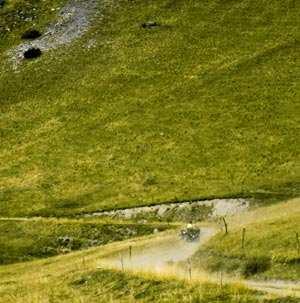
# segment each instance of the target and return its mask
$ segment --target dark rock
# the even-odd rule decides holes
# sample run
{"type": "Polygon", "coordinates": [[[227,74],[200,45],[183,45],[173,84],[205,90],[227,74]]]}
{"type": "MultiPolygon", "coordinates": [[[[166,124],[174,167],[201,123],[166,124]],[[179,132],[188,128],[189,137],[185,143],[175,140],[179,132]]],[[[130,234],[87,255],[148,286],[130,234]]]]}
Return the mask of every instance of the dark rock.
{"type": "Polygon", "coordinates": [[[40,57],[42,54],[41,50],[38,48],[29,48],[31,49],[26,50],[23,55],[25,59],[32,59],[40,57]]]}
{"type": "Polygon", "coordinates": [[[0,0],[0,7],[3,7],[5,4],[5,0],[0,0]]]}
{"type": "Polygon", "coordinates": [[[25,31],[21,37],[22,39],[26,39],[31,40],[39,38],[42,34],[37,30],[33,29],[29,29],[31,30],[27,30],[26,33],[25,31]]]}
{"type": "Polygon", "coordinates": [[[141,25],[143,29],[144,28],[147,29],[151,29],[156,28],[160,26],[157,22],[151,21],[147,21],[149,22],[146,22],[141,25]]]}

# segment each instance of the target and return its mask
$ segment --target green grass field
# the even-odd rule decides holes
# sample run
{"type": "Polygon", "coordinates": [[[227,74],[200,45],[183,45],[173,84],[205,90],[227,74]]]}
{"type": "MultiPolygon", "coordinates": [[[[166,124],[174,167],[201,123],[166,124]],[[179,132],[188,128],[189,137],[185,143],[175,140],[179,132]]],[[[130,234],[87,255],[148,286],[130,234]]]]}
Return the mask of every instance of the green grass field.
{"type": "Polygon", "coordinates": [[[226,236],[223,231],[217,235],[204,247],[194,257],[195,263],[213,271],[223,271],[239,273],[247,278],[251,277],[262,278],[277,279],[300,280],[300,236],[297,244],[296,233],[300,234],[300,198],[270,207],[259,208],[238,218],[235,218],[228,222],[229,232],[226,236]],[[243,228],[246,229],[244,240],[244,246],[243,248],[242,239],[243,228]]]}
{"type": "MultiPolygon", "coordinates": [[[[297,195],[299,175],[297,150],[299,145],[297,133],[297,101],[299,97],[299,5],[294,1],[218,1],[188,1],[178,0],[128,1],[120,0],[117,5],[105,5],[103,21],[96,19],[87,33],[73,44],[46,53],[39,59],[25,63],[14,73],[7,62],[6,51],[20,40],[20,33],[29,27],[11,14],[15,4],[23,5],[24,1],[8,1],[8,6],[0,10],[2,19],[16,24],[11,31],[1,36],[0,98],[0,161],[0,216],[63,216],[98,210],[169,201],[211,197],[263,195],[282,198],[297,195]],[[139,24],[149,20],[158,21],[162,26],[153,30],[143,30],[139,24]],[[96,48],[86,49],[89,39],[96,41],[96,48]]],[[[37,26],[42,30],[46,23],[55,17],[50,7],[56,7],[61,1],[46,2],[34,1],[38,11],[37,26]]],[[[30,1],[27,9],[32,12],[30,1]]]]}
{"type": "MultiPolygon", "coordinates": [[[[286,296],[291,292],[283,286],[276,294],[266,287],[249,289],[241,281],[265,279],[291,280],[293,285],[300,280],[299,255],[295,233],[300,233],[299,139],[300,5],[296,0],[112,0],[99,1],[97,9],[99,13],[79,39],[44,53],[38,59],[24,61],[14,70],[9,52],[22,42],[21,36],[26,30],[34,28],[44,33],[68,0],[5,0],[4,6],[0,0],[0,299],[0,303],[118,302],[284,303],[297,303],[299,298],[286,296]],[[145,246],[152,239],[158,246],[160,236],[153,229],[164,230],[174,226],[154,222],[184,220],[185,213],[164,218],[154,214],[152,218],[141,215],[134,221],[123,222],[110,219],[85,218],[80,215],[98,211],[162,203],[228,197],[253,197],[250,212],[237,217],[227,218],[229,233],[220,232],[196,253],[192,267],[209,277],[187,281],[163,272],[157,276],[141,272],[117,271],[98,264],[103,258],[128,250],[129,245],[145,246]],[[216,282],[216,272],[222,272],[230,284],[216,282]],[[148,21],[158,22],[159,27],[146,29],[140,25],[148,21]],[[246,229],[244,247],[241,247],[242,228],[246,229]]],[[[205,207],[194,217],[202,220],[212,209],[205,207]]]]}

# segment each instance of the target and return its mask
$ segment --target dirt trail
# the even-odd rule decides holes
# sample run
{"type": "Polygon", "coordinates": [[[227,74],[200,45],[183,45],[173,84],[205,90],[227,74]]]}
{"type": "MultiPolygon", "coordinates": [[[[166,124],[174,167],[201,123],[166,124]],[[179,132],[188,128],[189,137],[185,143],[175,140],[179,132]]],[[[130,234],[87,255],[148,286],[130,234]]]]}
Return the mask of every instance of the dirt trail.
{"type": "Polygon", "coordinates": [[[246,280],[242,282],[249,288],[251,288],[269,293],[276,294],[282,296],[294,296],[298,298],[299,297],[300,299],[300,282],[287,281],[281,280],[270,280],[262,281],[246,280]]]}
{"type": "MultiPolygon", "coordinates": [[[[196,251],[217,233],[217,229],[213,226],[202,226],[199,240],[192,242],[187,242],[181,239],[178,231],[171,231],[160,233],[153,237],[147,240],[135,243],[130,251],[130,244],[126,245],[124,241],[125,247],[111,255],[101,259],[97,265],[101,268],[111,268],[121,270],[131,271],[139,273],[150,273],[162,276],[174,276],[179,279],[190,279],[194,281],[208,281],[216,283],[220,283],[220,276],[217,274],[212,274],[190,268],[186,261],[193,256],[196,251]]],[[[223,275],[222,278],[222,283],[235,283],[242,284],[249,288],[259,290],[268,293],[284,296],[291,296],[300,297],[300,282],[277,280],[255,281],[257,280],[244,280],[223,275]]],[[[27,221],[44,219],[42,218],[0,218],[0,220],[27,221]]]]}
{"type": "Polygon", "coordinates": [[[0,217],[0,221],[33,221],[38,220],[38,218],[34,218],[18,217],[0,217]]]}
{"type": "Polygon", "coordinates": [[[122,269],[122,267],[125,269],[137,271],[149,271],[157,273],[164,273],[170,270],[171,267],[176,266],[177,271],[179,269],[175,264],[181,261],[184,261],[191,257],[199,248],[203,244],[215,234],[215,229],[210,227],[203,227],[201,230],[201,235],[198,241],[188,242],[182,239],[178,236],[178,232],[173,233],[162,236],[159,235],[157,240],[150,240],[147,244],[140,247],[133,247],[130,254],[130,250],[123,251],[104,260],[106,265],[109,265],[115,268],[122,269]]]}
{"type": "MultiPolygon", "coordinates": [[[[109,257],[106,257],[99,262],[99,268],[103,267],[140,273],[148,273],[165,276],[170,275],[180,279],[191,279],[194,281],[202,281],[204,280],[216,283],[220,283],[220,276],[217,274],[212,274],[205,272],[194,270],[185,262],[204,244],[218,232],[214,227],[201,227],[201,234],[199,240],[194,242],[187,242],[179,238],[178,232],[168,233],[164,235],[158,235],[157,239],[150,239],[147,243],[137,247],[132,247],[131,252],[129,247],[109,257]]],[[[263,291],[269,293],[284,296],[290,296],[300,297],[300,282],[273,280],[264,281],[244,280],[223,275],[222,278],[222,283],[234,283],[243,284],[249,288],[263,291]]]]}

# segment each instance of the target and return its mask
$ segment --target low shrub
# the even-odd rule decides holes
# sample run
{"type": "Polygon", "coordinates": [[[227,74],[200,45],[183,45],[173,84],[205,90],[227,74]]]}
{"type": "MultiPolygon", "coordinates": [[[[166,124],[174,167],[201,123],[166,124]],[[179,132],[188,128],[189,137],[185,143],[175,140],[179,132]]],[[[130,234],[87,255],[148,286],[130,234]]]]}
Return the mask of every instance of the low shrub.
{"type": "Polygon", "coordinates": [[[32,59],[40,57],[42,53],[40,49],[38,48],[31,48],[27,50],[24,53],[24,58],[27,59],[32,59]]]}
{"type": "Polygon", "coordinates": [[[22,35],[21,37],[22,39],[31,40],[39,38],[42,35],[38,30],[32,29],[25,31],[22,35]]]}
{"type": "Polygon", "coordinates": [[[242,269],[242,272],[243,276],[248,277],[256,274],[261,273],[265,271],[270,268],[271,262],[270,263],[270,258],[266,257],[252,257],[247,259],[242,269]]]}

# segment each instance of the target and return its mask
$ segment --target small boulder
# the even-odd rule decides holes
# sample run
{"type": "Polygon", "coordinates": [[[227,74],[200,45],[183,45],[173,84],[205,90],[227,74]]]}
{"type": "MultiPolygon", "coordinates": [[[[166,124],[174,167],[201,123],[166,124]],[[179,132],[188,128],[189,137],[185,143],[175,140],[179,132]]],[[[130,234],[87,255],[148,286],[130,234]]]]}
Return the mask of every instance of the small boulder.
{"type": "Polygon", "coordinates": [[[29,49],[25,51],[23,55],[25,59],[32,59],[40,57],[42,54],[41,50],[38,48],[29,48],[29,49]]]}
{"type": "Polygon", "coordinates": [[[71,247],[73,243],[73,238],[68,236],[60,236],[62,237],[58,237],[58,239],[57,239],[60,246],[65,247],[71,247]]]}
{"type": "Polygon", "coordinates": [[[157,22],[153,21],[149,21],[141,24],[142,28],[147,29],[152,29],[156,28],[160,26],[157,22]]]}
{"type": "Polygon", "coordinates": [[[26,31],[22,34],[21,38],[24,39],[29,40],[33,40],[38,38],[41,37],[42,34],[37,30],[35,29],[31,29],[26,31]]]}

